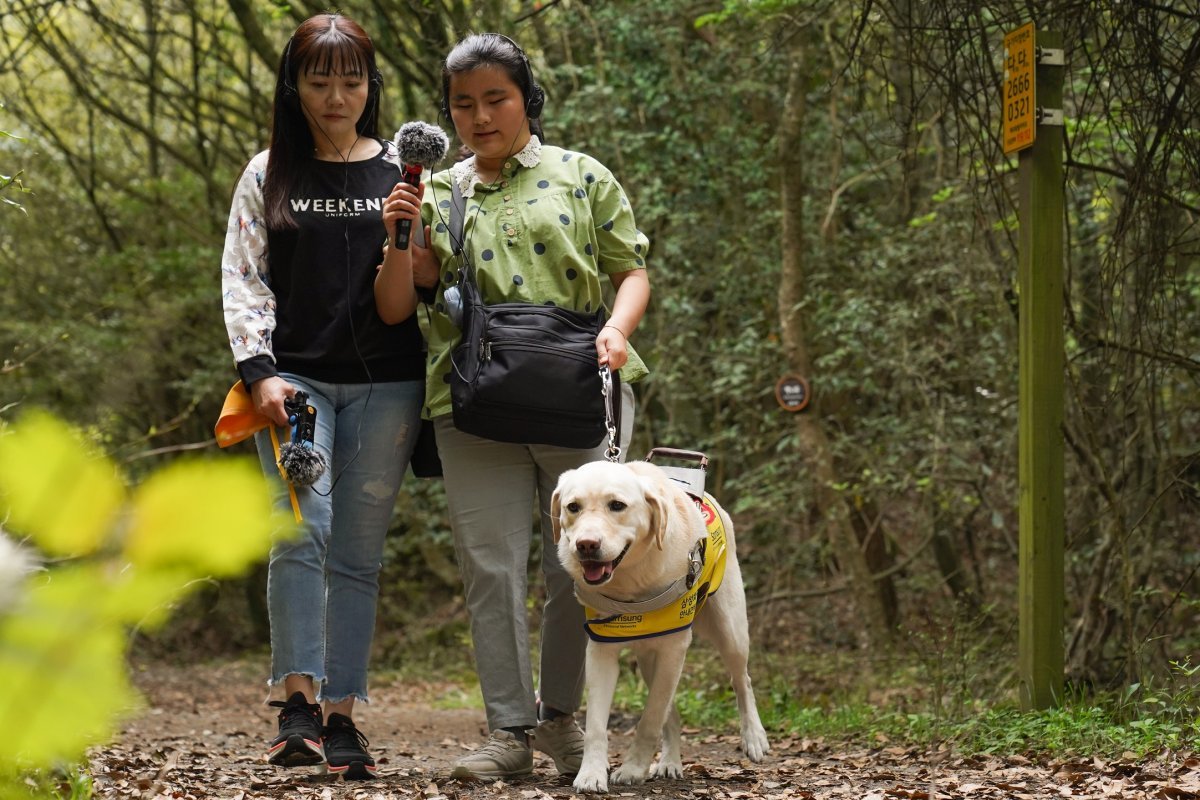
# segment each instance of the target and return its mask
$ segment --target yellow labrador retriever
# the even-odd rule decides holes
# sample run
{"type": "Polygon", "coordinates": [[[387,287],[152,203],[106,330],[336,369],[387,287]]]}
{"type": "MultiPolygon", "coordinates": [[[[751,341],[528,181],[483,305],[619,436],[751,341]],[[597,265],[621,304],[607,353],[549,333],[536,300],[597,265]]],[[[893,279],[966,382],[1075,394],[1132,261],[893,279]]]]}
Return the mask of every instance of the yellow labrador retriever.
{"type": "Polygon", "coordinates": [[[645,461],[621,465],[601,460],[562,474],[553,497],[554,534],[560,560],[575,581],[577,598],[587,607],[589,641],[586,659],[587,712],[582,766],[573,784],[577,792],[607,792],[609,783],[607,725],[619,670],[618,657],[624,646],[632,649],[648,686],[648,696],[632,745],[622,765],[611,774],[613,784],[640,784],[650,776],[681,778],[680,721],[674,698],[694,629],[717,646],[736,692],[744,753],[754,762],[761,761],[770,748],[757,708],[747,668],[749,645],[744,589],[734,545],[733,526],[728,514],[708,495],[699,504],[658,467],[645,461]],[[661,737],[661,759],[651,767],[661,737]]]}

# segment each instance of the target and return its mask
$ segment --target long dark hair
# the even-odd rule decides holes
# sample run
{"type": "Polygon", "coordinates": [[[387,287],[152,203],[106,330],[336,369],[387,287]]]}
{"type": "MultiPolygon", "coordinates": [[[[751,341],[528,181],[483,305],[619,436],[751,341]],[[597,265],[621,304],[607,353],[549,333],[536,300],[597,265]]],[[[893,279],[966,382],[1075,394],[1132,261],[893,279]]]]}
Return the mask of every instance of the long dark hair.
{"type": "MultiPolygon", "coordinates": [[[[535,81],[527,56],[510,38],[493,33],[483,33],[466,35],[447,55],[442,68],[442,111],[449,119],[449,87],[451,76],[461,74],[485,66],[495,66],[501,68],[519,88],[527,109],[535,92],[535,81]]],[[[545,138],[539,115],[528,119],[531,132],[545,143],[545,138]]]]}
{"type": "Polygon", "coordinates": [[[266,226],[270,229],[295,228],[296,224],[290,212],[288,200],[298,180],[301,168],[312,156],[315,143],[301,107],[298,94],[299,77],[302,73],[354,75],[367,79],[369,92],[366,106],[356,125],[360,137],[378,138],[379,99],[382,86],[382,78],[377,68],[373,43],[363,29],[351,19],[339,14],[321,14],[309,18],[299,25],[281,53],[274,95],[273,118],[268,161],[263,188],[266,226]]]}

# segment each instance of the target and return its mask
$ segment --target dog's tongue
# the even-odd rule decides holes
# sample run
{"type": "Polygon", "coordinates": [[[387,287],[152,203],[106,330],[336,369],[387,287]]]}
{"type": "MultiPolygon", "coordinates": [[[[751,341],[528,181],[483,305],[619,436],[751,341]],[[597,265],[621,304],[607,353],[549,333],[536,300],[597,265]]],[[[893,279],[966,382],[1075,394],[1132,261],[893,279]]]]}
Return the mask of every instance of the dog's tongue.
{"type": "Polygon", "coordinates": [[[605,579],[612,574],[612,569],[611,562],[602,562],[590,561],[588,562],[582,562],[581,565],[586,581],[593,584],[597,583],[605,579]]]}

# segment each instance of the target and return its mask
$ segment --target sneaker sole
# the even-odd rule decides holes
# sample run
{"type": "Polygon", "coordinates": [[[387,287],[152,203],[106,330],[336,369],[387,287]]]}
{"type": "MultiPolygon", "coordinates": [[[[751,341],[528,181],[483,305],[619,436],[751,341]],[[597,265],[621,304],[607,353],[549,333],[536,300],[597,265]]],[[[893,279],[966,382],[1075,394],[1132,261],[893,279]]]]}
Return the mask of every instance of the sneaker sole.
{"type": "Polygon", "coordinates": [[[278,766],[288,767],[317,765],[325,761],[323,748],[320,743],[309,740],[298,734],[294,734],[268,750],[268,763],[278,766]]]}
{"type": "Polygon", "coordinates": [[[578,775],[583,765],[583,758],[582,754],[578,758],[574,764],[568,763],[565,759],[557,757],[559,755],[548,750],[544,750],[534,743],[533,748],[540,753],[543,753],[550,757],[554,764],[554,769],[558,770],[558,775],[578,775]]]}
{"type": "Polygon", "coordinates": [[[450,774],[450,778],[492,782],[497,780],[523,776],[532,774],[533,766],[521,770],[490,773],[478,772],[465,765],[455,765],[450,774]]]}
{"type": "Polygon", "coordinates": [[[534,738],[531,743],[533,749],[550,757],[553,761],[556,769],[561,776],[574,776],[578,773],[582,765],[582,752],[577,758],[573,764],[568,763],[556,753],[547,748],[540,747],[534,738]]]}
{"type": "Polygon", "coordinates": [[[377,766],[360,761],[353,761],[345,765],[339,765],[327,764],[327,768],[329,773],[342,776],[343,780],[371,780],[377,777],[377,766]]]}
{"type": "Polygon", "coordinates": [[[581,758],[579,763],[572,765],[563,763],[552,754],[544,751],[538,751],[544,753],[552,758],[556,769],[559,775],[564,776],[574,776],[578,774],[582,764],[581,758]]]}

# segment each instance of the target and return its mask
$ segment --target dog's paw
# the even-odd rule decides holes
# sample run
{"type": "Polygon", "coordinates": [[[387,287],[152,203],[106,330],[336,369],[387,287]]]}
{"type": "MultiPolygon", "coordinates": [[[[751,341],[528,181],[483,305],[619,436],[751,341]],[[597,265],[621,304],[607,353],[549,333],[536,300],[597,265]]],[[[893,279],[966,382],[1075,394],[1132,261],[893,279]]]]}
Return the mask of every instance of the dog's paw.
{"type": "Polygon", "coordinates": [[[639,785],[645,782],[647,775],[647,770],[625,763],[614,770],[610,778],[612,783],[618,785],[639,785]]]}
{"type": "Polygon", "coordinates": [[[652,777],[660,779],[680,779],[683,775],[682,763],[677,761],[667,762],[663,761],[659,761],[652,767],[651,772],[652,777]]]}
{"type": "Polygon", "coordinates": [[[572,785],[576,792],[585,793],[599,793],[603,794],[608,792],[608,777],[606,773],[602,771],[597,773],[582,769],[575,778],[572,785]]]}
{"type": "Polygon", "coordinates": [[[771,748],[763,727],[759,726],[754,728],[743,731],[742,742],[743,749],[749,759],[753,762],[760,762],[771,748]]]}

